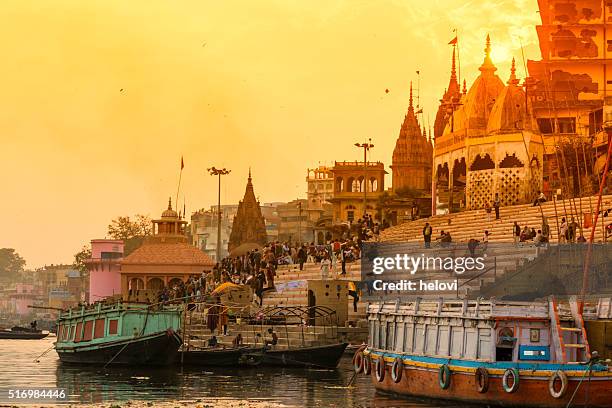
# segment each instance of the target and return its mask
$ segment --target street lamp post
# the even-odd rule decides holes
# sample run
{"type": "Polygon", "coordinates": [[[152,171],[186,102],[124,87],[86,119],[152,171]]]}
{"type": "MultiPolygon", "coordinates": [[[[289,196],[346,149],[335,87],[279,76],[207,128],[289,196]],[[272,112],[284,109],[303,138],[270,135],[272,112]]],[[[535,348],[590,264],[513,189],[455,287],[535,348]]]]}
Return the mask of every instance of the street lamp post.
{"type": "Polygon", "coordinates": [[[301,228],[302,218],[301,220],[302,212],[302,203],[301,203],[298,198],[298,205],[297,203],[298,209],[298,238],[297,242],[298,246],[302,241],[301,228]]]}
{"type": "Polygon", "coordinates": [[[371,142],[371,138],[369,138],[367,142],[361,143],[356,143],[354,144],[356,147],[363,148],[364,152],[364,177],[363,190],[364,194],[363,201],[363,215],[367,214],[367,153],[369,149],[375,147],[371,142]]]}
{"type": "Polygon", "coordinates": [[[221,190],[221,176],[229,174],[231,171],[224,168],[220,169],[213,167],[207,169],[210,175],[214,176],[218,176],[218,222],[217,235],[216,256],[218,264],[221,260],[221,204],[220,200],[221,190]]]}

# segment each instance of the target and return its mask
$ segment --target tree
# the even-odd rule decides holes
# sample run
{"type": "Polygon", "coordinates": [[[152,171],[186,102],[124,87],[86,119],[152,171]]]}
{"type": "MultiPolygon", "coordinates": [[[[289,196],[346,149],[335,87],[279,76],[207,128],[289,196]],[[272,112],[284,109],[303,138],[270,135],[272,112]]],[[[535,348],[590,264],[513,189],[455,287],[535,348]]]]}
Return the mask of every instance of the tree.
{"type": "Polygon", "coordinates": [[[26,261],[12,248],[0,248],[0,278],[16,279],[23,272],[26,261]]]}
{"type": "Polygon", "coordinates": [[[79,252],[74,255],[74,259],[73,266],[75,269],[80,271],[81,273],[86,274],[88,270],[85,263],[86,260],[91,258],[91,253],[92,255],[91,249],[87,246],[83,246],[79,252]]]}
{"type": "Polygon", "coordinates": [[[128,216],[121,216],[114,219],[111,222],[108,226],[108,234],[113,239],[119,239],[124,241],[124,256],[126,256],[142,245],[145,237],[152,234],[152,222],[149,216],[138,214],[132,219],[128,216]]]}

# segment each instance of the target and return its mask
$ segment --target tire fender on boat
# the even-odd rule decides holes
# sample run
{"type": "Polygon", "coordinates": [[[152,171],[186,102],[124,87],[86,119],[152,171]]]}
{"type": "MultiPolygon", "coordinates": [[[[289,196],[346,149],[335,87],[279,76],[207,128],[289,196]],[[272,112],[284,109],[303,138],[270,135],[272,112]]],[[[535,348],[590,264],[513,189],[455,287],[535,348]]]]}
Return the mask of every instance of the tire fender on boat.
{"type": "Polygon", "coordinates": [[[363,373],[367,375],[370,375],[371,369],[371,359],[369,354],[367,355],[364,354],[363,359],[363,373]]]}
{"type": "Polygon", "coordinates": [[[364,367],[364,356],[363,351],[365,348],[365,346],[361,346],[355,353],[353,357],[353,363],[354,369],[356,373],[360,373],[363,371],[364,367]]]}
{"type": "Polygon", "coordinates": [[[375,365],[375,372],[376,378],[378,382],[382,382],[384,380],[386,368],[386,364],[384,360],[384,356],[381,356],[376,360],[375,365]]]}
{"type": "Polygon", "coordinates": [[[502,385],[505,392],[509,393],[513,393],[518,390],[519,384],[519,371],[515,368],[508,368],[504,373],[502,379],[502,385]],[[512,377],[512,386],[508,385],[510,377],[512,377]]]}
{"type": "Polygon", "coordinates": [[[445,364],[440,367],[438,375],[439,384],[441,388],[441,389],[445,390],[449,388],[451,383],[451,371],[447,364],[445,364]]]}
{"type": "Polygon", "coordinates": [[[562,370],[558,370],[553,373],[549,379],[548,386],[550,394],[553,398],[557,399],[562,397],[565,393],[567,389],[568,383],[568,379],[566,374],[562,370]],[[555,389],[555,383],[558,378],[561,382],[561,388],[558,390],[555,389]]]}
{"type": "Polygon", "coordinates": [[[392,380],[396,383],[399,383],[402,377],[403,369],[403,360],[399,357],[397,357],[394,361],[392,366],[391,373],[392,380]]]}
{"type": "Polygon", "coordinates": [[[477,391],[480,393],[485,393],[488,391],[489,383],[489,375],[487,369],[484,367],[478,367],[475,372],[475,376],[477,387],[477,391]]]}

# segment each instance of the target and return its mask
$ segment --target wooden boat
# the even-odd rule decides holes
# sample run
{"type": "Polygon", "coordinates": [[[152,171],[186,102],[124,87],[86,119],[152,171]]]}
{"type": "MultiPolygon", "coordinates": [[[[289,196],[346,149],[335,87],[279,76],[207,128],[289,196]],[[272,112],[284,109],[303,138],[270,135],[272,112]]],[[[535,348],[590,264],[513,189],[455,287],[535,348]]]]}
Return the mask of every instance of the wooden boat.
{"type": "Polygon", "coordinates": [[[262,359],[262,348],[250,347],[238,347],[236,348],[215,348],[187,350],[178,352],[176,359],[176,364],[204,366],[225,366],[229,367],[244,366],[251,366],[258,365],[262,359]]]}
{"type": "MultiPolygon", "coordinates": [[[[368,308],[369,332],[368,345],[356,353],[353,360],[355,370],[370,376],[375,387],[379,392],[425,398],[435,398],[499,406],[566,407],[571,401],[571,406],[612,407],[612,370],[608,365],[610,360],[602,360],[595,351],[591,351],[582,313],[575,300],[560,304],[553,299],[541,302],[461,301],[422,301],[418,299],[411,302],[385,302],[370,304],[368,308]]],[[[610,302],[606,308],[600,307],[606,303],[601,301],[588,318],[596,319],[600,316],[610,323],[610,302]]]]}
{"type": "Polygon", "coordinates": [[[267,348],[263,351],[261,365],[268,366],[298,367],[309,368],[316,368],[335,369],[338,365],[339,361],[349,343],[339,343],[333,344],[317,346],[301,347],[293,347],[286,349],[274,349],[267,348]]]}
{"type": "Polygon", "coordinates": [[[15,326],[10,329],[0,330],[0,339],[11,339],[28,340],[32,340],[41,339],[46,337],[50,334],[47,331],[46,333],[41,330],[31,328],[15,326]]]}
{"type": "Polygon", "coordinates": [[[60,359],[64,363],[104,365],[168,365],[173,363],[182,340],[177,331],[181,326],[181,309],[176,307],[151,306],[143,304],[127,303],[119,303],[110,305],[96,304],[87,308],[83,306],[79,309],[73,309],[60,313],[58,320],[58,332],[55,347],[60,359]]]}

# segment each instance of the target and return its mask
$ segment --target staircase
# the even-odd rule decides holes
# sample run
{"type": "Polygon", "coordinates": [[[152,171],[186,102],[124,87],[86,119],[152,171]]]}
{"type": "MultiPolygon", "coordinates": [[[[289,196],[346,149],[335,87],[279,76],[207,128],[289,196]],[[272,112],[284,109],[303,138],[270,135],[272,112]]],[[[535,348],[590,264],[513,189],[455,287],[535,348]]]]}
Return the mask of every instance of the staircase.
{"type": "MultiPolygon", "coordinates": [[[[481,240],[485,229],[491,233],[489,242],[513,242],[513,222],[517,221],[521,229],[526,225],[537,230],[542,227],[542,214],[546,217],[551,231],[551,242],[558,242],[557,220],[560,226],[563,216],[569,222],[572,216],[570,209],[574,207],[574,200],[577,211],[589,214],[596,204],[597,197],[584,197],[573,200],[561,200],[556,202],[556,213],[555,204],[551,201],[544,203],[540,207],[529,204],[510,206],[500,208],[500,220],[495,220],[494,210],[491,214],[491,220],[487,223],[487,215],[484,209],[465,211],[448,215],[440,215],[401,224],[383,231],[380,236],[381,241],[423,242],[422,232],[425,222],[429,222],[432,226],[434,238],[438,236],[442,230],[450,232],[455,242],[467,242],[472,238],[481,240]]],[[[601,226],[602,217],[600,215],[594,241],[604,241],[603,232],[601,226]]],[[[612,207],[612,195],[602,196],[602,211],[612,207]]],[[[588,238],[591,230],[590,228],[584,228],[583,235],[588,238]]],[[[604,218],[606,223],[612,222],[612,218],[604,218]]],[[[582,224],[584,220],[576,218],[577,223],[582,224]]],[[[577,237],[581,230],[577,229],[577,237]]]]}

